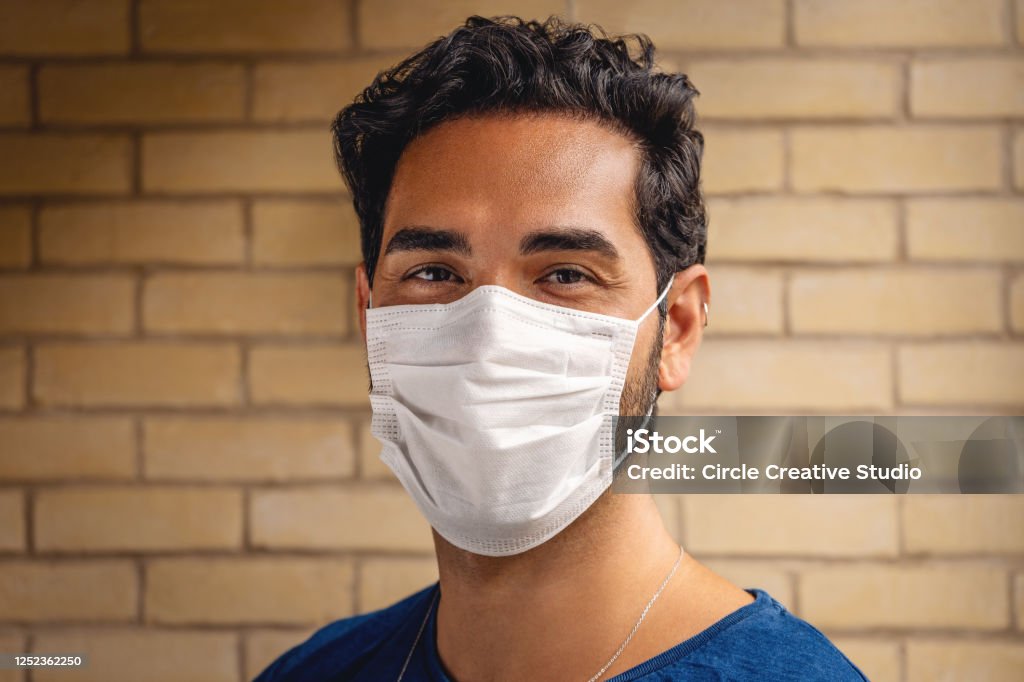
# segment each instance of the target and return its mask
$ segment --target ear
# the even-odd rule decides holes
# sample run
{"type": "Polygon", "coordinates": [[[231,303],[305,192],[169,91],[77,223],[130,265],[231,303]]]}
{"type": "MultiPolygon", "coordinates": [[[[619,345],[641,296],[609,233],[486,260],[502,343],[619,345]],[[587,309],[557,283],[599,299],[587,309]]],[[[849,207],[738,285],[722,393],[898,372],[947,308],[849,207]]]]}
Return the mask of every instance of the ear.
{"type": "Polygon", "coordinates": [[[694,264],[685,270],[678,272],[667,297],[668,306],[658,378],[659,388],[663,391],[674,391],[687,381],[692,360],[702,340],[706,317],[703,303],[710,305],[710,285],[707,272],[703,264],[694,264]]]}
{"type": "Polygon", "coordinates": [[[364,344],[366,340],[366,310],[369,305],[371,290],[364,262],[362,262],[356,267],[355,274],[355,282],[356,304],[359,318],[359,322],[364,344]]]}

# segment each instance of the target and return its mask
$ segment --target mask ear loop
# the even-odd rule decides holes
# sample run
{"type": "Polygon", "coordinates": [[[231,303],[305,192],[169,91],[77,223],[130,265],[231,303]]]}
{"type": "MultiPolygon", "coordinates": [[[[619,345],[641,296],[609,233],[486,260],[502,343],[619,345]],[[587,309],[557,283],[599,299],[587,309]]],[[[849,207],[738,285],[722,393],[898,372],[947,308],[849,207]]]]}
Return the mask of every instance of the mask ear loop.
{"type": "MultiPolygon", "coordinates": [[[[658,307],[665,298],[671,289],[673,283],[671,280],[654,302],[635,322],[638,324],[644,320],[654,309],[658,307]]],[[[646,428],[651,419],[656,405],[653,401],[644,418],[643,424],[638,428],[646,428]]],[[[616,453],[612,466],[612,471],[616,471],[621,463],[628,455],[625,452],[621,454],[616,453]]]]}
{"type": "Polygon", "coordinates": [[[671,280],[655,301],[639,318],[635,320],[638,323],[643,321],[654,309],[658,307],[665,298],[671,289],[673,282],[671,280]]]}
{"type": "MultiPolygon", "coordinates": [[[[640,317],[637,321],[638,323],[642,321],[664,300],[671,288],[673,282],[670,281],[658,298],[640,317]]],[[[652,419],[656,403],[652,402],[651,406],[644,416],[644,421],[640,428],[646,428],[652,419]]],[[[624,453],[613,460],[612,470],[615,471],[628,454],[624,453]]],[[[704,326],[708,326],[709,318],[709,306],[705,300],[703,307],[705,315],[704,326]]]]}

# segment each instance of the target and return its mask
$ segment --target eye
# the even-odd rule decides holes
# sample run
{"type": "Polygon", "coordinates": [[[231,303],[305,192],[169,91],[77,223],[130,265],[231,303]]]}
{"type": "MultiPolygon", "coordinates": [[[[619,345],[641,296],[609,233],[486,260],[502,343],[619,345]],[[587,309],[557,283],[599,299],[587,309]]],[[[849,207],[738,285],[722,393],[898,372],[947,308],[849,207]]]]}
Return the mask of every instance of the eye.
{"type": "Polygon", "coordinates": [[[542,281],[554,284],[565,285],[572,285],[581,283],[590,279],[586,274],[579,270],[572,268],[566,268],[562,267],[552,271],[542,278],[542,281]]]}
{"type": "Polygon", "coordinates": [[[427,265],[419,268],[408,274],[404,279],[417,279],[428,282],[461,282],[462,280],[453,272],[449,269],[445,267],[437,265],[427,265]]]}

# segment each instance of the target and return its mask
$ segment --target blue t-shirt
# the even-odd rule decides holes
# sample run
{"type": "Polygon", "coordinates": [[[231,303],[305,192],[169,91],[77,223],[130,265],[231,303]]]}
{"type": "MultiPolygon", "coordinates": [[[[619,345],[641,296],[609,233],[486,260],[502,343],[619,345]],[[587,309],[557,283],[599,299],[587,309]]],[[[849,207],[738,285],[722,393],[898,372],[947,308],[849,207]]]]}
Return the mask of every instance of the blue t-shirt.
{"type": "MultiPolygon", "coordinates": [[[[862,681],[867,679],[819,630],[795,616],[763,590],[747,590],[755,599],[696,635],[605,682],[666,682],[674,680],[701,682],[734,680],[832,682],[862,681]]],[[[436,583],[387,608],[334,622],[318,630],[307,640],[284,653],[256,678],[255,682],[387,682],[396,680],[439,587],[436,583]]],[[[452,682],[444,672],[437,653],[435,633],[437,608],[433,610],[404,675],[403,682],[452,682]]]]}

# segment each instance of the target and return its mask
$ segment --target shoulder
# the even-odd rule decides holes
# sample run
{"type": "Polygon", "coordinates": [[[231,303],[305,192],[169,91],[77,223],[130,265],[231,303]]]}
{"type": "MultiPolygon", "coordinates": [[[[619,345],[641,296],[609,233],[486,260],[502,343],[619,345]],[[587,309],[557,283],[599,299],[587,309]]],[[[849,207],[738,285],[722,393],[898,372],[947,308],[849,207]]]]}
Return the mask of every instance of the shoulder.
{"type": "Polygon", "coordinates": [[[436,589],[436,583],[386,608],[361,615],[337,620],[319,629],[303,642],[283,653],[256,678],[254,682],[296,682],[315,681],[320,682],[331,679],[346,679],[359,670],[402,625],[407,622],[409,614],[427,601],[436,589]]]}
{"type": "Polygon", "coordinates": [[[727,673],[727,679],[774,681],[798,679],[807,681],[860,682],[868,678],[818,629],[792,613],[763,590],[749,590],[756,600],[731,614],[696,638],[687,660],[727,673]]]}

